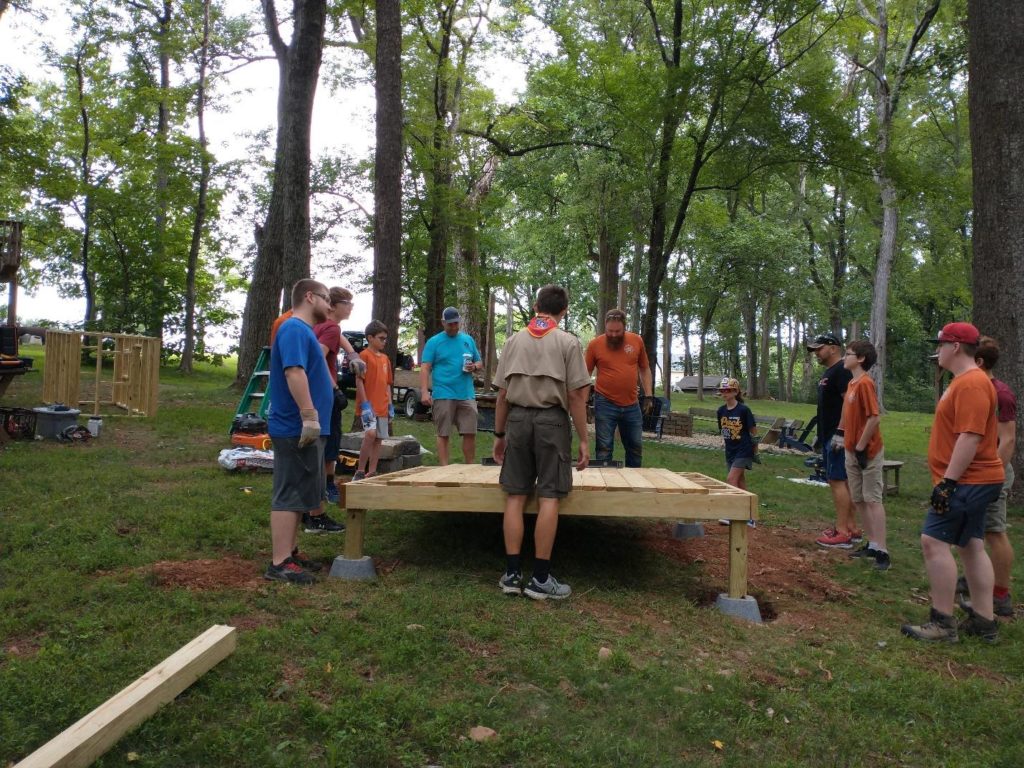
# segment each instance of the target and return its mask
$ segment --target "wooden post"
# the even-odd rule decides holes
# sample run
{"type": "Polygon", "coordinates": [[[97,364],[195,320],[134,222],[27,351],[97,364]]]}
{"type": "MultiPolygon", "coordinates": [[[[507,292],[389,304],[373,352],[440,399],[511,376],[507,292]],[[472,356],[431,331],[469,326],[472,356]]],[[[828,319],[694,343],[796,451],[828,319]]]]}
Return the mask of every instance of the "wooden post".
{"type": "Polygon", "coordinates": [[[17,300],[18,288],[17,277],[16,275],[11,278],[9,286],[9,295],[8,306],[7,325],[11,327],[17,327],[17,300]]]}
{"type": "Polygon", "coordinates": [[[732,520],[730,524],[729,541],[729,576],[728,593],[730,598],[741,598],[746,595],[747,587],[747,571],[748,525],[746,520],[732,520]]]}
{"type": "Polygon", "coordinates": [[[345,559],[356,560],[360,559],[363,555],[365,520],[366,511],[361,509],[348,509],[345,536],[345,559]]]}
{"type": "Polygon", "coordinates": [[[488,394],[491,390],[492,379],[496,358],[495,307],[496,299],[494,291],[491,291],[489,295],[486,334],[486,346],[484,364],[484,392],[488,394]]]}
{"type": "Polygon", "coordinates": [[[237,645],[236,630],[231,626],[214,625],[138,679],[20,762],[14,768],[77,768],[91,765],[125,734],[143,722],[189,687],[208,670],[233,653],[237,645]]]}
{"type": "Polygon", "coordinates": [[[93,415],[98,416],[100,412],[99,408],[101,395],[102,362],[103,358],[102,339],[96,336],[96,366],[94,379],[95,389],[93,407],[93,415]]]}

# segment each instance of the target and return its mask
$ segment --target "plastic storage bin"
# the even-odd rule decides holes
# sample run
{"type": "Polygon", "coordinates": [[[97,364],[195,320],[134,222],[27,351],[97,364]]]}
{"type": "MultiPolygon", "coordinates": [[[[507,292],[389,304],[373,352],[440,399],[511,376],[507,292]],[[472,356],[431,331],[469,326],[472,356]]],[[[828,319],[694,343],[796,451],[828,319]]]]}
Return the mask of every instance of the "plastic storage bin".
{"type": "Polygon", "coordinates": [[[61,432],[69,427],[77,425],[80,411],[62,406],[52,406],[37,407],[33,409],[36,416],[36,424],[35,433],[37,437],[56,439],[61,432]]]}

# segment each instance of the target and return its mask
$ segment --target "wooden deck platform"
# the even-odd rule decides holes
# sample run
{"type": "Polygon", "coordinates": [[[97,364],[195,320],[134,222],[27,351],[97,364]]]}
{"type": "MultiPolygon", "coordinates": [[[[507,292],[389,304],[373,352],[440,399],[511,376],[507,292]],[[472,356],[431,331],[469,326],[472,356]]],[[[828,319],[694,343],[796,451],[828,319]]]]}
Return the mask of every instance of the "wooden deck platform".
{"type": "MultiPolygon", "coordinates": [[[[661,468],[618,469],[606,468],[589,468],[581,472],[573,470],[573,490],[560,504],[560,515],[647,519],[690,520],[727,519],[731,521],[729,543],[729,596],[736,598],[745,596],[747,585],[747,520],[758,518],[758,496],[698,473],[677,473],[661,468]]],[[[341,506],[347,509],[345,558],[355,560],[362,557],[366,511],[374,509],[432,512],[481,512],[504,513],[505,495],[498,482],[500,466],[456,465],[441,467],[419,467],[341,485],[341,506]]],[[[536,499],[529,499],[526,512],[536,512],[536,499]]]]}

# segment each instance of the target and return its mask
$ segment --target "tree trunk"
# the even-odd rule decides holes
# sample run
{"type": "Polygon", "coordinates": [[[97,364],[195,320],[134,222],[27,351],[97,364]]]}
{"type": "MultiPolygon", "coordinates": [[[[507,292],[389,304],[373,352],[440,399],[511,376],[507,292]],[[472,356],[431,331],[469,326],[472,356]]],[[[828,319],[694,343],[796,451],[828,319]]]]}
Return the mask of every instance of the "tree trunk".
{"type": "MultiPolygon", "coordinates": [[[[1024,397],[1024,166],[1024,50],[1019,43],[1024,37],[1024,5],[1017,0],[968,0],[970,126],[973,161],[973,193],[974,211],[973,320],[978,327],[1001,342],[1001,355],[996,375],[1010,386],[1019,398],[1024,397]]],[[[1017,447],[1013,463],[1018,478],[1024,476],[1024,409],[1017,409],[1017,447]]],[[[1017,481],[1015,497],[1019,499],[1024,483],[1017,481]]]]}
{"type": "Polygon", "coordinates": [[[403,159],[401,85],[401,13],[399,0],[376,0],[376,130],[375,175],[373,317],[380,320],[390,329],[386,352],[392,360],[396,360],[401,306],[402,269],[401,258],[402,188],[401,180],[403,159]]]}
{"type": "Polygon", "coordinates": [[[169,32],[172,15],[172,0],[163,0],[161,14],[154,13],[157,24],[156,38],[157,42],[160,73],[156,151],[155,194],[156,207],[154,221],[153,263],[151,278],[151,304],[148,312],[147,335],[162,339],[166,280],[168,265],[167,243],[168,193],[170,170],[170,161],[168,145],[169,124],[170,70],[169,32]]]}
{"type": "MultiPolygon", "coordinates": [[[[755,399],[761,396],[758,389],[759,379],[759,362],[758,358],[759,346],[756,323],[756,303],[749,294],[740,299],[740,306],[747,357],[747,385],[748,395],[755,399]]],[[[734,370],[738,373],[739,367],[735,365],[734,370]]]]}
{"type": "Polygon", "coordinates": [[[256,231],[257,254],[243,318],[236,385],[244,386],[250,377],[261,349],[268,343],[270,328],[277,314],[282,286],[285,290],[284,308],[290,307],[290,288],[297,280],[309,276],[310,248],[309,205],[310,181],[310,136],[312,113],[321,60],[326,20],[326,0],[293,0],[293,35],[287,46],[280,37],[274,0],[263,0],[265,23],[278,64],[279,86],[277,110],[278,128],[272,191],[265,224],[256,231]]]}
{"type": "Polygon", "coordinates": [[[617,295],[620,274],[619,249],[611,243],[608,231],[607,220],[602,217],[598,232],[598,245],[597,254],[599,279],[598,284],[598,303],[596,329],[598,335],[604,333],[604,317],[609,310],[616,307],[617,295]]]}
{"type": "Polygon", "coordinates": [[[82,127],[82,148],[80,154],[79,180],[84,197],[82,209],[80,213],[83,225],[79,256],[85,303],[83,326],[86,330],[94,328],[96,319],[96,301],[94,276],[90,264],[90,255],[93,215],[91,134],[89,114],[85,99],[85,79],[83,57],[84,51],[80,48],[74,60],[79,114],[82,127]]]}
{"type": "Polygon", "coordinates": [[[184,332],[185,338],[179,370],[186,373],[192,373],[196,342],[195,314],[196,296],[196,282],[200,247],[206,219],[208,189],[211,172],[211,157],[207,150],[208,142],[205,131],[205,109],[206,87],[209,46],[210,0],[203,0],[203,27],[196,97],[196,104],[200,161],[200,177],[186,275],[184,332]]]}

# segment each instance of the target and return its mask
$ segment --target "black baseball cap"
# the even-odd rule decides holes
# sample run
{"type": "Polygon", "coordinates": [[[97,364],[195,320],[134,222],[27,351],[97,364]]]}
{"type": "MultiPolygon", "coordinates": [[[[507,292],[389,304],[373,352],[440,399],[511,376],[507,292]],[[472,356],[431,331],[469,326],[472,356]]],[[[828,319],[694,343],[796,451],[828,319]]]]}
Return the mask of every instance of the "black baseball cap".
{"type": "Polygon", "coordinates": [[[836,334],[830,332],[816,336],[813,341],[807,343],[806,348],[811,351],[817,350],[823,346],[830,345],[841,347],[842,343],[836,334]]]}

